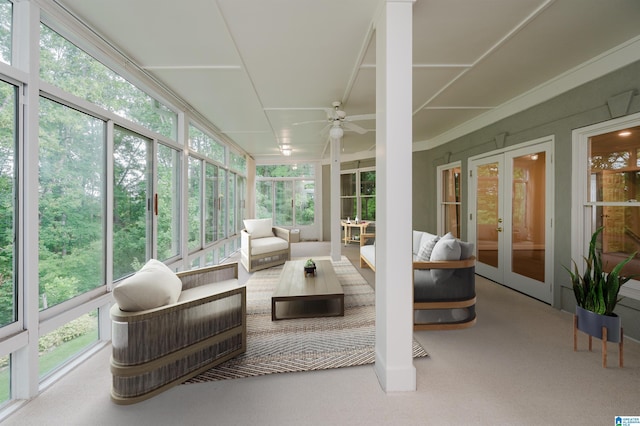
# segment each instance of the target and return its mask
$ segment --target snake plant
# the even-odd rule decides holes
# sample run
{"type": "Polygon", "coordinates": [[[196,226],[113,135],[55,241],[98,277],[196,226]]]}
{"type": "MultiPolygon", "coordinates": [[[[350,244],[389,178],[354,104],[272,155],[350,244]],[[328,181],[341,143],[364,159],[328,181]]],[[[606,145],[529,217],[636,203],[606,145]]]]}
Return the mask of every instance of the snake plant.
{"type": "Polygon", "coordinates": [[[596,249],[596,243],[598,235],[603,231],[604,227],[600,227],[593,234],[589,246],[588,257],[583,256],[586,266],[584,273],[581,275],[578,270],[577,264],[573,261],[574,272],[565,267],[570,274],[574,293],[578,306],[598,314],[612,316],[616,305],[619,300],[618,295],[620,287],[637,275],[622,276],[620,274],[624,266],[634,258],[637,252],[632,253],[631,255],[619,263],[607,274],[603,269],[601,255],[596,249]]]}

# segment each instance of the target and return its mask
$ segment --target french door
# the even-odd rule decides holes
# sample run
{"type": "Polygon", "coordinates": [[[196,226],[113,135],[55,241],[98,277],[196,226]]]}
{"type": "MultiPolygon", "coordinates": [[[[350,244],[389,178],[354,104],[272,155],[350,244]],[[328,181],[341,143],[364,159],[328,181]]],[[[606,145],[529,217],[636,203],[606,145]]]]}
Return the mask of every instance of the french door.
{"type": "Polygon", "coordinates": [[[499,153],[480,157],[474,157],[469,160],[469,221],[468,232],[469,240],[475,242],[477,263],[476,272],[483,276],[548,303],[552,302],[553,257],[552,250],[553,173],[552,164],[553,142],[549,138],[499,153]]]}

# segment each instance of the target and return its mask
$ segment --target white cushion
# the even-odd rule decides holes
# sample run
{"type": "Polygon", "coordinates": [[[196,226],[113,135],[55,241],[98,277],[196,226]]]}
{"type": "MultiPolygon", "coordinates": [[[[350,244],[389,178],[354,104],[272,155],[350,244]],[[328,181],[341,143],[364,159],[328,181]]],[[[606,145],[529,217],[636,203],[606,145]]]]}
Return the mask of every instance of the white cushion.
{"type": "Polygon", "coordinates": [[[245,219],[244,222],[245,228],[250,235],[251,233],[251,238],[254,239],[268,237],[273,237],[272,222],[272,218],[266,219],[245,219]]]}
{"type": "Polygon", "coordinates": [[[180,295],[182,287],[182,283],[176,274],[163,263],[155,259],[150,259],[140,270],[133,275],[125,279],[114,288],[113,295],[119,307],[123,311],[140,311],[159,307],[175,303],[178,299],[180,295]]]}
{"type": "Polygon", "coordinates": [[[474,249],[474,243],[470,242],[466,242],[459,240],[458,241],[460,245],[461,249],[461,251],[460,260],[464,260],[468,259],[473,255],[474,249]]]}
{"type": "MultiPolygon", "coordinates": [[[[437,242],[432,252],[430,260],[433,261],[455,261],[460,260],[461,250],[459,242],[453,236],[449,237],[445,235],[437,242]]],[[[436,284],[449,278],[455,271],[455,269],[432,269],[431,274],[436,284]]]]}
{"type": "Polygon", "coordinates": [[[445,235],[437,241],[435,245],[431,254],[430,261],[449,261],[460,260],[461,250],[459,242],[454,237],[448,238],[445,235]]]}
{"type": "Polygon", "coordinates": [[[442,235],[442,239],[455,239],[455,236],[450,232],[446,233],[443,237],[442,235]]]}
{"type": "Polygon", "coordinates": [[[251,244],[251,255],[259,255],[277,251],[284,250],[288,249],[289,243],[283,239],[278,237],[271,236],[271,237],[256,239],[257,240],[252,239],[251,244]]]}
{"type": "Polygon", "coordinates": [[[412,247],[414,256],[415,255],[417,255],[423,241],[429,240],[434,238],[438,236],[427,232],[413,230],[413,243],[412,247]]]}
{"type": "Polygon", "coordinates": [[[375,267],[375,246],[373,245],[364,245],[366,246],[361,246],[360,251],[361,256],[365,258],[371,264],[375,267]]]}
{"type": "Polygon", "coordinates": [[[424,237],[422,240],[421,246],[416,256],[416,260],[421,261],[430,261],[432,252],[436,244],[440,238],[436,236],[436,237],[426,240],[424,237]]]}

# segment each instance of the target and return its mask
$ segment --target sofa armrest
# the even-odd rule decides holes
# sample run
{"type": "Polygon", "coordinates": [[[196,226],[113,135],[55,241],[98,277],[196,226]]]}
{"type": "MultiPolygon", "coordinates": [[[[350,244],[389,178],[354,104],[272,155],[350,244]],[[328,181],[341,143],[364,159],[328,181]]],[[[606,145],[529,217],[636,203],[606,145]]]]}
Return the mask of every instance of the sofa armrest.
{"type": "Polygon", "coordinates": [[[272,229],[275,236],[281,238],[286,241],[290,243],[290,231],[291,230],[280,227],[273,227],[272,229]]]}
{"type": "Polygon", "coordinates": [[[416,270],[445,269],[454,269],[467,268],[474,267],[476,262],[475,255],[467,259],[454,261],[413,261],[413,269],[416,270]]]}
{"type": "Polygon", "coordinates": [[[375,234],[373,233],[361,233],[360,236],[360,246],[368,245],[366,243],[370,240],[374,240],[375,238],[375,234]]]}
{"type": "Polygon", "coordinates": [[[246,229],[242,229],[241,232],[241,250],[245,252],[245,253],[249,253],[251,252],[250,248],[251,244],[251,234],[246,231],[246,229]]]}
{"type": "Polygon", "coordinates": [[[224,264],[176,273],[182,282],[182,288],[183,290],[199,286],[238,278],[238,262],[224,264]]]}

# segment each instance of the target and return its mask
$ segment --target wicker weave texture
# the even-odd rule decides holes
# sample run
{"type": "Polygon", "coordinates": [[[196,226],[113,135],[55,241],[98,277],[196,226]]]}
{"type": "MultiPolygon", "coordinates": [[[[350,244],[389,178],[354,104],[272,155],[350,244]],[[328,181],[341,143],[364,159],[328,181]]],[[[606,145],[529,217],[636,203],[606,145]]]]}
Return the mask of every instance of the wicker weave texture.
{"type": "Polygon", "coordinates": [[[237,278],[237,264],[232,264],[179,273],[184,289],[216,283],[206,288],[207,294],[197,299],[140,312],[122,312],[116,304],[111,310],[112,324],[112,349],[111,370],[113,378],[111,394],[114,402],[121,404],[128,404],[141,401],[180,383],[201,372],[246,351],[246,287],[234,285],[230,278],[237,278]]]}

